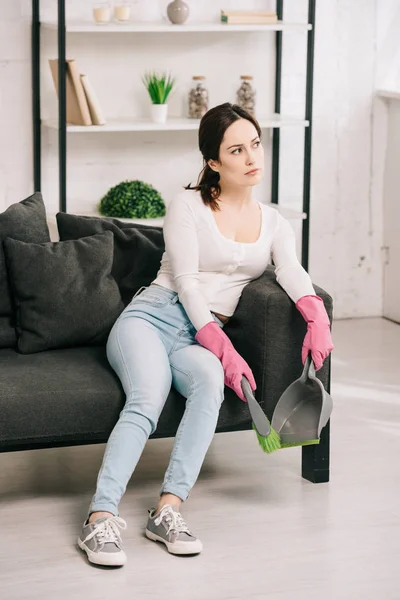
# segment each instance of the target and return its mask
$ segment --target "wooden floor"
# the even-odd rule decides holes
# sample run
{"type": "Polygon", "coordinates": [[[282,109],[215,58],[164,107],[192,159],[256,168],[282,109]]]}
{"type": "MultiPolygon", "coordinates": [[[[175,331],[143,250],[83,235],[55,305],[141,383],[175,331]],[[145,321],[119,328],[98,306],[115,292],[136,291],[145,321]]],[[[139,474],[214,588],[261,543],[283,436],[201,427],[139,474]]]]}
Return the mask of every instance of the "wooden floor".
{"type": "Polygon", "coordinates": [[[129,525],[123,536],[128,562],[124,568],[114,570],[92,566],[75,543],[92,494],[105,445],[0,454],[0,599],[5,600],[23,599],[80,600],[322,600],[400,600],[400,326],[382,319],[336,320],[333,332],[335,347],[332,363],[332,392],[334,407],[331,423],[331,483],[313,485],[300,477],[300,449],[286,449],[272,455],[265,455],[259,448],[253,431],[215,435],[199,478],[188,501],[182,505],[182,513],[192,530],[204,543],[204,552],[196,557],[171,556],[163,545],[149,541],[143,534],[148,510],[156,499],[172,446],[173,439],[149,441],[120,506],[120,513],[129,525]]]}

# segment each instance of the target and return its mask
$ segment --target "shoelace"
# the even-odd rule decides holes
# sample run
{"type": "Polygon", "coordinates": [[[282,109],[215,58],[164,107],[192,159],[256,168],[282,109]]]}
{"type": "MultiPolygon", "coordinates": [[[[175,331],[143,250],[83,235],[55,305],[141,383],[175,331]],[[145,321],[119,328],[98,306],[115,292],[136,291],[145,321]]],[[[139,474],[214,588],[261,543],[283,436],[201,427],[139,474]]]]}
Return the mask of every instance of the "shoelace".
{"type": "Polygon", "coordinates": [[[96,536],[100,544],[104,545],[105,543],[110,542],[115,543],[119,548],[121,544],[120,532],[119,529],[125,530],[127,526],[126,522],[121,518],[116,516],[112,516],[97,524],[94,530],[85,538],[84,542],[89,540],[96,536]]]}
{"type": "Polygon", "coordinates": [[[186,532],[190,535],[192,535],[185,521],[182,516],[179,512],[175,512],[170,506],[166,505],[161,509],[160,515],[155,519],[155,524],[159,525],[164,517],[168,526],[167,535],[171,531],[182,532],[186,532]]]}

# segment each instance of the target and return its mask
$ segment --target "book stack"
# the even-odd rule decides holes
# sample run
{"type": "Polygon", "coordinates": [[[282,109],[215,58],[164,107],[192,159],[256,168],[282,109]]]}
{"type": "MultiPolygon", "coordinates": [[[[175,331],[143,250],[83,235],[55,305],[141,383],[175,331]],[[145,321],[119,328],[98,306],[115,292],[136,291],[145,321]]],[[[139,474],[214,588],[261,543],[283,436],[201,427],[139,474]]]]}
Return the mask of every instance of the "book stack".
{"type": "Polygon", "coordinates": [[[277,12],[252,10],[250,11],[237,10],[227,11],[221,10],[221,22],[229,24],[270,24],[277,23],[277,12]]]}
{"type": "MultiPolygon", "coordinates": [[[[69,124],[90,126],[91,125],[104,125],[106,121],[103,116],[97,97],[87,75],[79,73],[75,59],[66,59],[66,119],[69,124]]],[[[57,95],[59,91],[58,82],[58,59],[50,59],[49,63],[57,95]]]]}

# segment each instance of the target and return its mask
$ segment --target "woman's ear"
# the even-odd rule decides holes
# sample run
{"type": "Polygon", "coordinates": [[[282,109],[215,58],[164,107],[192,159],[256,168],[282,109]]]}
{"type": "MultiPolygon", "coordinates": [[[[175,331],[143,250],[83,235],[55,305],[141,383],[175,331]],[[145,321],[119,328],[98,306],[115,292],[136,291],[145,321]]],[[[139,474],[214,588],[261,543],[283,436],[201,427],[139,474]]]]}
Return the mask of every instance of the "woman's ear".
{"type": "Polygon", "coordinates": [[[208,161],[207,162],[208,166],[214,171],[218,173],[218,166],[217,162],[211,159],[208,161]]]}

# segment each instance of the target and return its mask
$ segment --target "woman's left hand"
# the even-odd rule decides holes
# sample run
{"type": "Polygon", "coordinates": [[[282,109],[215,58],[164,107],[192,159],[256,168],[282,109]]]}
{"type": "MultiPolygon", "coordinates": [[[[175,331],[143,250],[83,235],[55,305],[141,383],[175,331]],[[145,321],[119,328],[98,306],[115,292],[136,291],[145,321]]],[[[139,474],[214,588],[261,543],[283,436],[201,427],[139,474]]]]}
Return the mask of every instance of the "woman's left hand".
{"type": "Polygon", "coordinates": [[[329,327],[323,326],[319,326],[315,323],[309,323],[307,327],[307,332],[304,339],[302,349],[302,360],[303,366],[310,351],[315,366],[315,370],[318,371],[323,365],[324,360],[328,357],[330,353],[334,348],[329,327]]]}
{"type": "Polygon", "coordinates": [[[302,354],[303,366],[310,351],[317,372],[323,365],[323,362],[334,348],[330,330],[330,322],[322,300],[319,296],[307,295],[299,299],[295,305],[307,323],[307,332],[303,341],[302,354]]]}

